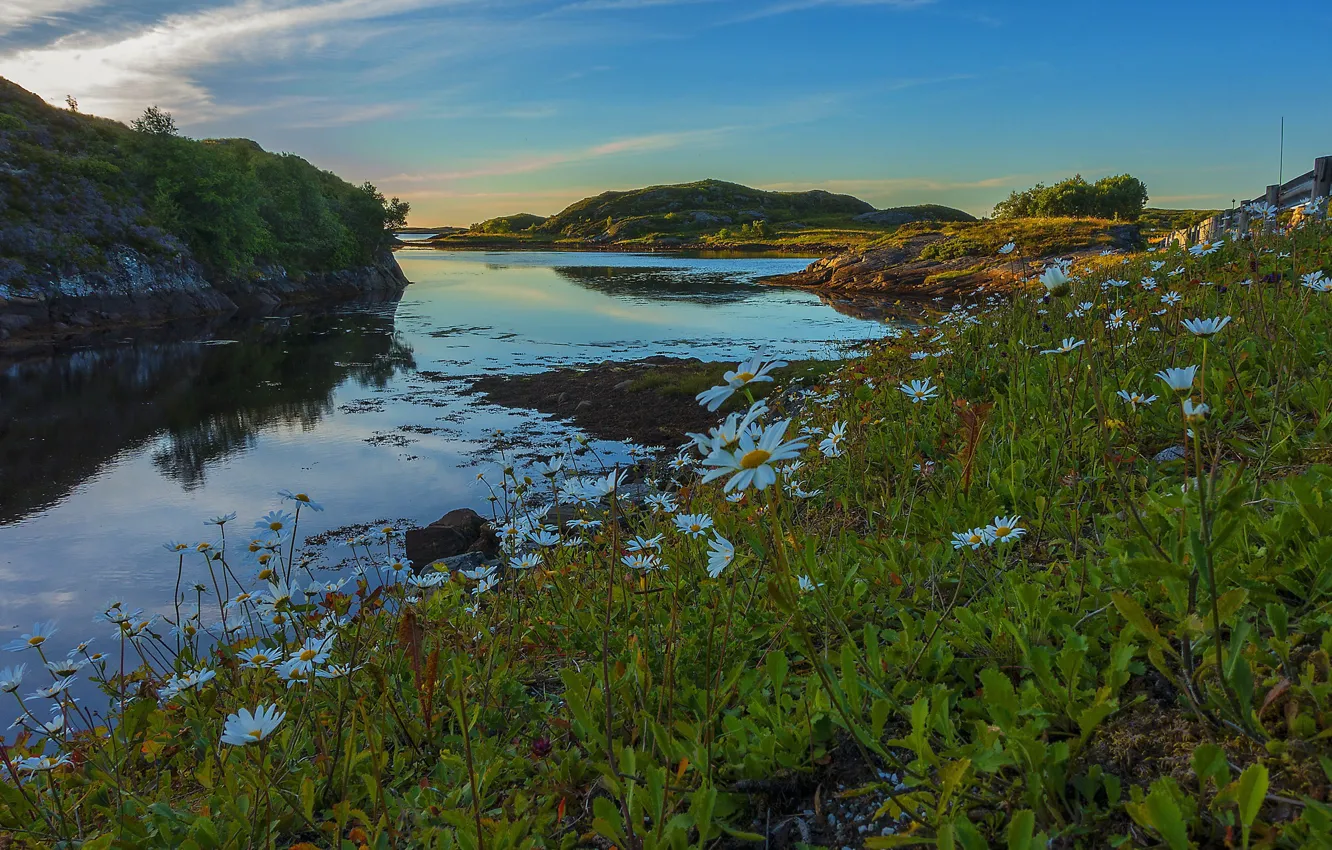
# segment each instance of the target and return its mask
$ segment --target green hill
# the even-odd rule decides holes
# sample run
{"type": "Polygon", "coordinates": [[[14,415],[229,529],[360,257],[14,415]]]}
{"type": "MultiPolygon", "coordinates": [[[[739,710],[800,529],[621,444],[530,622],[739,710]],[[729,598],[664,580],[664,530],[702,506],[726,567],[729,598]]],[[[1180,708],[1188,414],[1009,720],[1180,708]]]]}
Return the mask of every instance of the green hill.
{"type": "Polygon", "coordinates": [[[132,128],[118,122],[51,107],[34,94],[0,78],[0,290],[22,291],[85,275],[97,275],[129,255],[140,266],[193,260],[210,280],[249,278],[277,267],[292,275],[360,268],[381,259],[392,241],[391,228],[405,224],[406,203],[388,201],[369,184],[355,186],[295,155],[268,153],[253,141],[238,139],[198,141],[178,136],[169,115],[152,109],[132,128]]]}
{"type": "Polygon", "coordinates": [[[524,231],[534,230],[548,220],[546,217],[528,213],[520,213],[512,215],[493,218],[471,226],[467,232],[490,235],[518,233],[524,231]]]}

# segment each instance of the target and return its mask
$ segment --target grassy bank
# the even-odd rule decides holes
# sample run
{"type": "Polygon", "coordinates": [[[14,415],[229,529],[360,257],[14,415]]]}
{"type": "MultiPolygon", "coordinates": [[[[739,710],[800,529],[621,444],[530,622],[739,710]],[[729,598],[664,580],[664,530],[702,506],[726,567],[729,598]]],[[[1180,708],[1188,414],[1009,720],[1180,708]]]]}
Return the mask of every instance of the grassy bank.
{"type": "Polygon", "coordinates": [[[8,733],[0,821],[19,844],[178,847],[833,847],[1327,847],[1332,840],[1332,661],[1332,372],[1332,296],[1316,276],[1332,263],[1332,235],[1311,225],[1292,234],[1256,233],[1196,255],[1177,250],[1097,260],[1072,272],[1071,294],[1047,299],[1037,290],[959,307],[933,326],[899,334],[833,374],[786,411],[754,411],[761,435],[734,419],[682,459],[647,503],[617,498],[615,480],[576,453],[538,469],[515,469],[502,457],[489,477],[507,547],[504,566],[461,574],[432,568],[408,581],[396,528],[356,538],[362,568],[343,585],[313,586],[293,542],[310,503],[296,493],[254,528],[225,517],[222,531],[162,556],[180,560],[187,601],[161,619],[108,607],[93,644],[48,674],[45,624],[14,644],[28,678],[0,670],[0,689],[22,696],[21,742],[8,733]],[[550,494],[580,506],[583,519],[556,531],[539,527],[550,494]],[[60,688],[67,674],[97,681],[106,698],[74,705],[60,688]],[[214,648],[196,631],[204,624],[230,637],[214,648]],[[1201,317],[1230,317],[1220,328],[1181,323],[1201,317]]]}

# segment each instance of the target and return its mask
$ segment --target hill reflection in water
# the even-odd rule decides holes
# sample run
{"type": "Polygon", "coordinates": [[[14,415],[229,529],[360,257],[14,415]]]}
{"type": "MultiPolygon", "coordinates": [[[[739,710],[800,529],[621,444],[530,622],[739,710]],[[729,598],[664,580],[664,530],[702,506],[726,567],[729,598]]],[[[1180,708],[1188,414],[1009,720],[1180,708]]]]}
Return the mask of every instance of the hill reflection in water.
{"type": "Polygon", "coordinates": [[[163,474],[188,490],[202,486],[209,464],[251,447],[261,430],[278,423],[310,429],[331,411],[333,391],[347,380],[368,388],[383,388],[397,372],[414,368],[413,352],[394,333],[392,303],[376,310],[356,309],[205,327],[186,340],[140,342],[29,358],[0,369],[0,523],[11,523],[54,504],[116,457],[155,441],[151,463],[163,474]]]}

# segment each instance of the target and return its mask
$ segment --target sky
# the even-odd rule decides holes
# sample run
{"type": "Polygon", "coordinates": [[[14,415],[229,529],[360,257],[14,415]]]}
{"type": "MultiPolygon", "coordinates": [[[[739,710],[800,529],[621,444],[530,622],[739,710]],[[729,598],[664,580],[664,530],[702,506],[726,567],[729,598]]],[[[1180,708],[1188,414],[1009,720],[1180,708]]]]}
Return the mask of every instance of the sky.
{"type": "Polygon", "coordinates": [[[854,194],[879,207],[930,202],[984,214],[1010,191],[1080,173],[1089,179],[1126,172],[1145,180],[1154,206],[1219,208],[1260,194],[1281,172],[1280,121],[1285,118],[1284,177],[1306,172],[1316,156],[1332,154],[1332,54],[1309,34],[1332,31],[1332,3],[1298,0],[1272,2],[936,0],[0,0],[0,74],[58,105],[72,94],[83,111],[129,121],[151,103],[171,111],[185,134],[195,137],[247,137],[412,202],[412,225],[462,225],[517,211],[551,215],[579,198],[613,189],[716,178],[774,190],[823,189],[854,194]]]}

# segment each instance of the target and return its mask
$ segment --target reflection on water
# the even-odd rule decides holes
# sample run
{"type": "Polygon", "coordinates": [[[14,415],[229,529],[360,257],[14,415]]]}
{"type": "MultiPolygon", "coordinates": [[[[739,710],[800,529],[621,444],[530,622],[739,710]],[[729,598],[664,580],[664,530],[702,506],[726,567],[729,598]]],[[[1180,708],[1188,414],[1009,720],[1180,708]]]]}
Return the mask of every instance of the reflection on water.
{"type": "Polygon", "coordinates": [[[120,345],[20,361],[0,371],[0,465],[5,481],[0,493],[0,523],[10,523],[53,504],[112,459],[152,441],[151,462],[165,476],[189,490],[203,485],[208,464],[251,446],[263,430],[274,423],[295,424],[309,431],[331,410],[333,389],[350,379],[363,387],[384,387],[397,370],[414,367],[410,348],[394,338],[392,309],[366,307],[315,317],[276,318],[246,325],[222,324],[211,335],[186,341],[120,345]]]}
{"type": "MultiPolygon", "coordinates": [[[[0,365],[0,641],[17,626],[52,617],[72,623],[57,642],[84,638],[90,613],[114,598],[151,611],[169,611],[176,564],[159,546],[171,537],[192,543],[215,532],[200,521],[219,512],[240,512],[227,534],[243,537],[253,520],[276,505],[275,490],[288,487],[313,493],[329,510],[302,514],[301,530],[315,535],[353,522],[399,518],[426,523],[459,506],[486,509],[485,491],[476,484],[477,465],[490,463],[497,431],[528,455],[561,451],[572,431],[535,413],[507,410],[459,393],[470,375],[535,371],[559,365],[662,354],[729,360],[763,347],[794,357],[836,355],[842,344],[880,335],[879,324],[832,311],[813,294],[754,285],[754,277],[799,270],[808,260],[784,258],[702,258],[612,254],[458,253],[413,249],[398,254],[411,285],[398,303],[356,304],[245,323],[198,325],[0,365]]],[[[626,458],[625,447],[596,442],[597,451],[613,461],[626,458]]]]}

